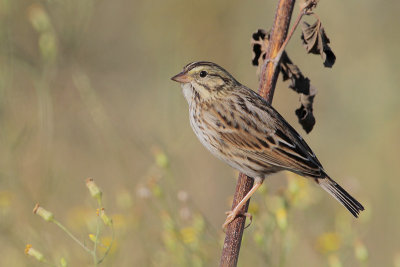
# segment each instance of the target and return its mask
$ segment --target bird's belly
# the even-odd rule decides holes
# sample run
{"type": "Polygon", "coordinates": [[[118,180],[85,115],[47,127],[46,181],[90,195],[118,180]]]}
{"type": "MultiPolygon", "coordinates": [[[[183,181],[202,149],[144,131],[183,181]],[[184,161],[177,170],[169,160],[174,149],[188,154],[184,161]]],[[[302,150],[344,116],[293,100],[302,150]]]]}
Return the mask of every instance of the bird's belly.
{"type": "Polygon", "coordinates": [[[271,166],[271,168],[265,168],[265,166],[257,166],[250,162],[246,157],[245,152],[241,155],[235,154],[233,153],[233,149],[223,144],[219,136],[213,135],[213,129],[207,129],[207,127],[198,122],[195,117],[191,116],[190,121],[191,126],[193,130],[197,137],[200,141],[214,156],[223,161],[235,169],[251,177],[259,177],[264,178],[268,174],[276,172],[277,170],[271,166]]]}
{"type": "Polygon", "coordinates": [[[193,130],[195,134],[199,140],[213,155],[222,160],[226,160],[222,157],[221,148],[217,143],[216,143],[211,134],[211,132],[206,130],[203,125],[200,125],[194,121],[193,117],[191,117],[190,123],[193,130]]]}

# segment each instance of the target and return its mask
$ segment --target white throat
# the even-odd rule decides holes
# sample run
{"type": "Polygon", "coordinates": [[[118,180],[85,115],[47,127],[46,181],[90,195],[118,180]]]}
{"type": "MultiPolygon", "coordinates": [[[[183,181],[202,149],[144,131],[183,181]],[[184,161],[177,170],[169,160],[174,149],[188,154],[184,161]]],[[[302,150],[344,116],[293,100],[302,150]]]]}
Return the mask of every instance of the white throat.
{"type": "Polygon", "coordinates": [[[189,105],[190,105],[191,102],[194,96],[193,88],[191,84],[192,83],[183,83],[185,84],[181,84],[183,94],[185,98],[189,105]]]}

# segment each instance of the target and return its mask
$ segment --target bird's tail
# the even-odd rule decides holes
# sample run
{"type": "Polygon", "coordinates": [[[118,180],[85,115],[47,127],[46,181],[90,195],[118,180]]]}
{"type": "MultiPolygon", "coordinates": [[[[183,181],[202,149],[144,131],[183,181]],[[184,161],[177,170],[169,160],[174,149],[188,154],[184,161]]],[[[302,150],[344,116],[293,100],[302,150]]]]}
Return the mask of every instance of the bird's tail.
{"type": "Polygon", "coordinates": [[[327,176],[327,177],[321,179],[316,179],[316,181],[320,186],[337,200],[344,206],[357,218],[358,218],[359,213],[364,210],[364,207],[338,184],[332,179],[331,178],[327,176]]]}

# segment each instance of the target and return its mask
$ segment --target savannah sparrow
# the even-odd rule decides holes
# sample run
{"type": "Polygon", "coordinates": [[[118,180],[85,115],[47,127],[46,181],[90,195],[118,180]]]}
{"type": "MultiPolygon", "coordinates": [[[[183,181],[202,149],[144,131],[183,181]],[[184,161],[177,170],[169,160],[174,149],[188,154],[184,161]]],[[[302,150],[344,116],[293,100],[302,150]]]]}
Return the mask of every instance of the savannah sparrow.
{"type": "Polygon", "coordinates": [[[202,144],[215,156],[246,175],[254,178],[255,182],[253,188],[233,210],[228,212],[228,216],[223,226],[224,228],[238,216],[241,208],[251,196],[261,185],[267,175],[284,170],[288,170],[303,176],[313,178],[315,182],[342,204],[357,218],[364,207],[331,178],[327,175],[318,159],[303,139],[276,110],[259,95],[255,92],[239,83],[234,77],[221,67],[211,62],[194,62],[185,66],[182,72],[170,78],[174,81],[181,83],[184,95],[189,105],[189,114],[191,127],[202,144]]]}

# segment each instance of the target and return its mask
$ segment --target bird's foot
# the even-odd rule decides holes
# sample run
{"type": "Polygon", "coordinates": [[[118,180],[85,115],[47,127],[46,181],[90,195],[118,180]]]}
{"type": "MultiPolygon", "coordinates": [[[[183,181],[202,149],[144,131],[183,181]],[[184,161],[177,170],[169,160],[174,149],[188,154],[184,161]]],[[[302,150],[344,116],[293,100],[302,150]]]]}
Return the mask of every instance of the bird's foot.
{"type": "Polygon", "coordinates": [[[250,219],[250,223],[245,227],[245,229],[251,225],[252,221],[252,216],[250,213],[246,212],[247,213],[241,213],[238,208],[237,210],[235,207],[235,209],[231,211],[227,211],[226,214],[228,215],[223,225],[222,226],[223,230],[225,231],[228,225],[237,217],[242,216],[247,217],[250,219]]]}

